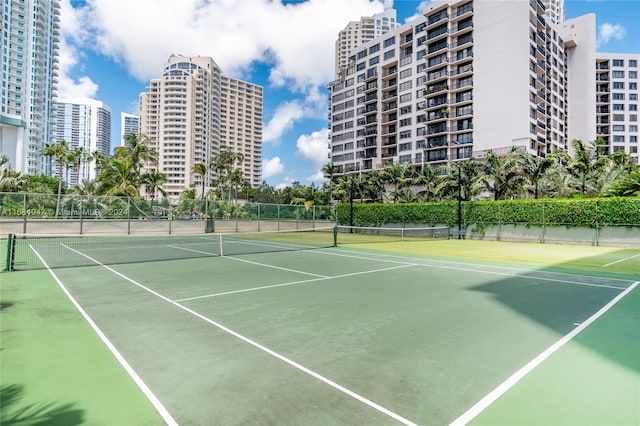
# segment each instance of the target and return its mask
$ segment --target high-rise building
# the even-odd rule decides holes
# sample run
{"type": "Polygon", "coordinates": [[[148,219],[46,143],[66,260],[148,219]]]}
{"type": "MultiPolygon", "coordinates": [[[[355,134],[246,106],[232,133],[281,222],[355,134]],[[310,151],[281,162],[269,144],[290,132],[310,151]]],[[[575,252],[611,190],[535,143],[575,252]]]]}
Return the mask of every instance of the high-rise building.
{"type": "Polygon", "coordinates": [[[639,115],[638,110],[638,78],[640,55],[636,54],[625,54],[597,53],[596,64],[596,98],[597,136],[605,141],[608,154],[621,150],[626,152],[640,163],[639,153],[640,149],[638,122],[639,115]]]}
{"type": "Polygon", "coordinates": [[[554,24],[562,24],[565,20],[565,15],[564,0],[542,0],[545,7],[545,13],[554,24]]]}
{"type": "Polygon", "coordinates": [[[420,17],[355,49],[349,58],[349,64],[330,85],[330,159],[340,174],[383,168],[389,163],[412,164],[416,169],[426,164],[437,166],[481,156],[490,149],[499,154],[515,146],[537,156],[544,156],[558,149],[570,150],[570,140],[577,139],[591,141],[596,139],[595,47],[595,17],[592,13],[557,25],[549,21],[542,0],[504,2],[456,0],[429,2],[420,17]]]}
{"type": "Polygon", "coordinates": [[[221,121],[220,144],[229,147],[232,151],[243,155],[242,170],[244,175],[254,188],[261,184],[262,133],[263,105],[263,90],[261,86],[228,77],[222,76],[221,93],[221,121]]]}
{"type": "Polygon", "coordinates": [[[85,180],[92,180],[96,178],[96,162],[94,158],[96,154],[106,157],[110,155],[111,133],[111,109],[102,102],[87,98],[75,98],[73,99],[61,99],[53,103],[53,111],[54,121],[52,142],[57,143],[63,140],[68,144],[70,150],[82,148],[82,153],[78,160],[78,164],[70,165],[68,178],[63,172],[63,178],[68,179],[66,184],[71,185],[85,180]]]}
{"type": "Polygon", "coordinates": [[[0,151],[8,155],[12,164],[17,171],[32,174],[48,173],[47,158],[39,153],[51,136],[51,103],[56,95],[57,83],[60,30],[60,12],[61,8],[59,0],[3,0],[0,18],[2,25],[2,48],[0,52],[0,62],[2,66],[2,90],[0,94],[0,151]]]}
{"type": "Polygon", "coordinates": [[[337,75],[340,70],[348,67],[350,53],[361,45],[382,35],[400,26],[396,19],[396,9],[388,9],[383,12],[369,17],[363,17],[358,21],[350,21],[344,29],[339,32],[338,38],[335,43],[335,71],[337,75]]]}
{"type": "Polygon", "coordinates": [[[121,128],[120,132],[121,140],[121,145],[124,146],[124,139],[125,135],[134,134],[137,136],[139,135],[139,116],[123,112],[121,112],[121,128]]]}
{"type": "Polygon", "coordinates": [[[159,156],[158,171],[168,176],[163,188],[169,197],[178,197],[182,191],[190,187],[201,188],[203,179],[208,188],[216,176],[214,171],[210,169],[204,178],[192,170],[195,163],[202,163],[208,166],[223,144],[244,155],[245,159],[242,170],[245,178],[258,185],[260,181],[262,126],[262,87],[223,76],[220,68],[211,57],[189,57],[173,55],[169,59],[160,78],[151,80],[148,91],[140,95],[140,136],[148,137],[159,156]]]}

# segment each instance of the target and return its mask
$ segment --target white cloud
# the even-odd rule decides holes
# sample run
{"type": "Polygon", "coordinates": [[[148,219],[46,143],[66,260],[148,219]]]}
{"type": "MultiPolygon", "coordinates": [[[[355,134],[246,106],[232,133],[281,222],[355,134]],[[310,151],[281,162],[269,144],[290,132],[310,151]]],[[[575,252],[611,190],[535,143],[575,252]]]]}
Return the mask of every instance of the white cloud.
{"type": "Polygon", "coordinates": [[[281,104],[277,107],[273,115],[264,128],[263,133],[263,142],[272,142],[276,141],[288,130],[292,128],[295,122],[305,117],[304,107],[298,101],[289,101],[281,104]]]}
{"type": "Polygon", "coordinates": [[[81,43],[86,34],[84,30],[85,26],[81,23],[84,18],[82,11],[75,10],[71,5],[69,0],[64,0],[61,5],[61,23],[62,31],[60,47],[59,66],[60,75],[58,85],[58,99],[85,97],[92,98],[96,95],[99,87],[87,76],[82,76],[75,80],[70,76],[71,70],[79,64],[80,54],[75,43],[81,43]]]}
{"type": "Polygon", "coordinates": [[[428,4],[432,2],[432,0],[422,0],[416,8],[415,11],[414,15],[410,16],[405,19],[405,23],[412,21],[419,17],[423,15],[423,11],[424,9],[428,4]]]}
{"type": "Polygon", "coordinates": [[[297,145],[298,150],[295,154],[303,157],[320,167],[328,163],[328,129],[325,128],[319,131],[315,131],[310,135],[303,135],[298,138],[297,145]]]}
{"type": "MultiPolygon", "coordinates": [[[[322,85],[333,79],[334,42],[339,30],[348,22],[362,16],[381,12],[392,2],[385,0],[341,0],[339,7],[325,0],[310,0],[300,3],[283,5],[279,0],[225,1],[177,0],[138,0],[126,2],[119,0],[92,0],[83,7],[80,16],[89,15],[90,19],[82,19],[93,36],[87,45],[123,64],[132,75],[144,82],[155,76],[171,53],[212,56],[227,75],[236,75],[249,68],[255,60],[271,65],[270,83],[303,92],[310,86],[322,85]]],[[[62,24],[76,28],[73,20],[62,24]]]]}
{"type": "Polygon", "coordinates": [[[619,40],[623,39],[626,35],[626,29],[620,24],[603,23],[598,27],[597,46],[599,47],[603,45],[608,43],[611,39],[619,40]]]}
{"type": "Polygon", "coordinates": [[[262,179],[264,180],[281,174],[284,170],[284,166],[281,162],[280,158],[276,156],[276,157],[269,159],[263,159],[262,164],[262,179]]]}

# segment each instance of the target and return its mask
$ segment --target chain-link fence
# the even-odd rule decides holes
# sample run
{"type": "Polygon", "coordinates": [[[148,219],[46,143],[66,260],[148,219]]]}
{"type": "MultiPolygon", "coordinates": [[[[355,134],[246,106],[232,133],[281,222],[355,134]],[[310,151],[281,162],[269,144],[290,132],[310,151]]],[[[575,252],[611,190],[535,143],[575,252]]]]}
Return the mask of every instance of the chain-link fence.
{"type": "Polygon", "coordinates": [[[309,206],[248,203],[227,203],[203,199],[170,201],[125,197],[114,197],[90,195],[65,194],[60,196],[49,194],[0,193],[0,235],[15,234],[140,234],[173,233],[235,232],[304,229],[329,226],[335,223],[333,206],[309,206]]]}

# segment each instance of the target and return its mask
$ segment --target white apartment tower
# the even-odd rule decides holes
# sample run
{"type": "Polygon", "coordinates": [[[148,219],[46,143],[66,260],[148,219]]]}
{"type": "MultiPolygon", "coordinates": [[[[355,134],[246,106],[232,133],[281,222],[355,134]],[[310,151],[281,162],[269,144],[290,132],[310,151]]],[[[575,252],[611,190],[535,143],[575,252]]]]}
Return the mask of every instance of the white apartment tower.
{"type": "Polygon", "coordinates": [[[263,107],[263,90],[261,86],[228,77],[222,76],[221,93],[221,118],[220,145],[226,145],[234,152],[242,154],[244,158],[241,166],[243,174],[250,182],[254,188],[261,184],[262,133],[263,107]]]}
{"type": "Polygon", "coordinates": [[[60,12],[61,8],[59,0],[3,0],[0,18],[2,25],[2,50],[0,50],[0,62],[2,66],[2,82],[0,96],[0,152],[7,154],[14,168],[18,171],[30,174],[48,173],[47,159],[39,153],[51,136],[51,104],[56,94],[57,84],[60,29],[60,12]]]}
{"type": "Polygon", "coordinates": [[[124,146],[125,142],[124,138],[125,135],[134,134],[137,136],[139,135],[139,116],[123,112],[121,112],[120,120],[121,126],[120,125],[121,146],[124,146]]]}
{"type": "Polygon", "coordinates": [[[638,113],[639,104],[638,97],[638,78],[640,55],[636,54],[625,54],[597,53],[596,64],[596,95],[597,137],[601,138],[606,142],[608,154],[623,150],[640,163],[639,151],[640,151],[638,113]]]}
{"type": "Polygon", "coordinates": [[[350,53],[361,45],[382,35],[400,26],[396,21],[396,9],[388,9],[383,12],[369,17],[363,17],[358,21],[350,21],[344,29],[339,32],[338,38],[335,43],[335,71],[337,75],[340,70],[348,67],[350,53]]]}
{"type": "MultiPolygon", "coordinates": [[[[208,166],[223,144],[242,152],[249,167],[243,166],[244,176],[253,183],[260,182],[262,124],[262,89],[258,86],[223,76],[220,68],[211,57],[189,57],[173,55],[169,59],[160,78],[151,80],[148,91],[140,95],[140,136],[147,136],[159,155],[158,165],[147,165],[168,176],[163,188],[172,199],[178,197],[182,191],[190,187],[201,188],[203,178],[193,171],[193,166],[199,162],[208,166]]],[[[210,170],[204,178],[206,187],[210,187],[215,174],[210,170]]]]}
{"type": "Polygon", "coordinates": [[[565,21],[565,13],[564,0],[542,0],[545,7],[545,12],[548,17],[554,24],[559,25],[565,21]]]}
{"type": "MultiPolygon", "coordinates": [[[[595,51],[595,17],[565,22],[567,29],[562,30],[548,20],[542,0],[516,1],[459,1],[435,1],[426,5],[422,16],[354,50],[349,59],[350,67],[341,71],[337,79],[330,84],[330,158],[340,174],[382,168],[391,163],[412,164],[416,169],[426,164],[435,166],[482,156],[489,148],[498,154],[515,146],[542,157],[557,149],[566,149],[573,138],[595,140],[595,126],[569,128],[569,111],[582,109],[595,118],[595,95],[581,97],[587,103],[578,107],[570,97],[568,63],[586,58],[594,59],[594,54],[583,54],[580,49],[595,51]],[[560,34],[581,31],[566,42],[560,34]]],[[[591,93],[595,78],[590,71],[594,65],[585,65],[589,78],[572,83],[576,92],[583,89],[591,93]]]]}
{"type": "Polygon", "coordinates": [[[111,132],[111,108],[100,101],[87,98],[75,98],[73,99],[61,99],[53,103],[53,111],[54,121],[52,143],[58,143],[63,140],[68,144],[70,151],[82,147],[82,154],[78,158],[79,164],[71,165],[67,182],[69,186],[84,180],[92,180],[96,178],[96,162],[94,158],[96,154],[106,157],[110,156],[111,132]]]}

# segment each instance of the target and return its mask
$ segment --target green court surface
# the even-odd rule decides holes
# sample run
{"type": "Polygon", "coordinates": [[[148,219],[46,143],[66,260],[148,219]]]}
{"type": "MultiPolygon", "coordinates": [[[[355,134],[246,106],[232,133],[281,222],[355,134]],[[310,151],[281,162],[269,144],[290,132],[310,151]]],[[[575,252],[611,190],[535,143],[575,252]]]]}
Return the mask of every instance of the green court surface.
{"type": "MultiPolygon", "coordinates": [[[[0,424],[45,424],[156,425],[270,424],[287,425],[372,424],[639,425],[640,415],[640,251],[615,248],[541,245],[477,241],[445,240],[343,245],[336,248],[240,254],[210,257],[104,265],[99,250],[67,253],[91,260],[93,265],[1,274],[1,378],[3,403],[0,424]]],[[[205,254],[206,246],[171,244],[163,248],[205,254]]],[[[54,250],[39,252],[46,263],[54,250]]],[[[67,243],[59,251],[71,249],[67,243]]]]}

